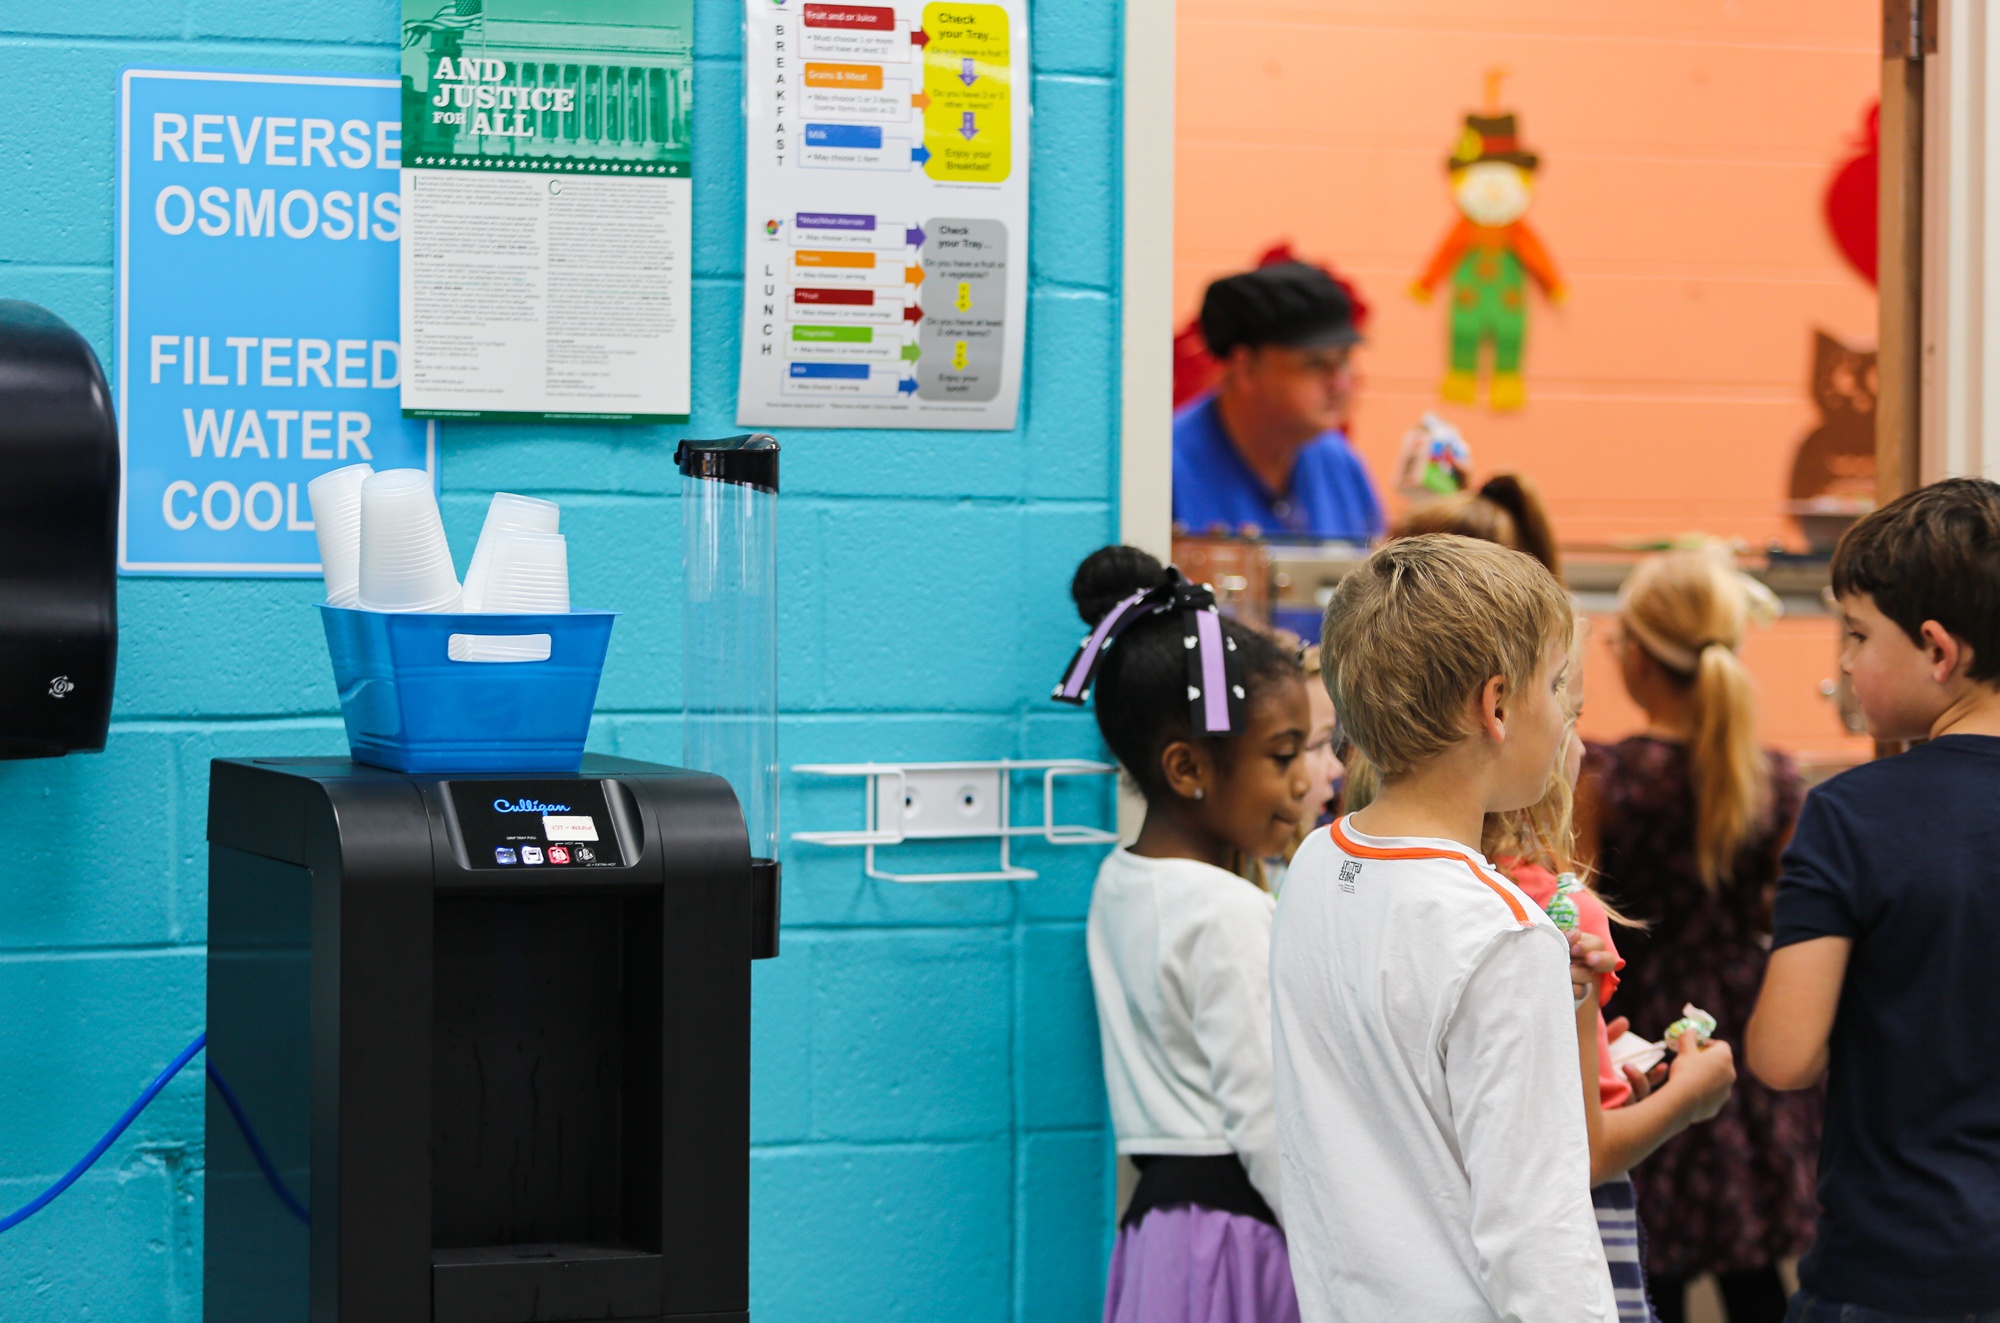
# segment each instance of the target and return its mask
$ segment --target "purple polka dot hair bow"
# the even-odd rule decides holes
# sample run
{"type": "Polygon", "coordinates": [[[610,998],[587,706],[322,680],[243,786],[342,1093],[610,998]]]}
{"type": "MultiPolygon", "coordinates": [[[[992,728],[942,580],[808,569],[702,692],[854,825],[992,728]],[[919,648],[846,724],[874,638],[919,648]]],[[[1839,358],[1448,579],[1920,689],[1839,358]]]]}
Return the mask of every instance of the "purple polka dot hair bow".
{"type": "Polygon", "coordinates": [[[1102,659],[1122,633],[1140,620],[1162,612],[1179,615],[1188,665],[1187,690],[1192,728],[1198,734],[1225,735],[1242,728],[1241,709],[1246,693],[1239,677],[1235,643],[1225,634],[1211,587],[1190,582],[1176,567],[1168,567],[1166,582],[1123,599],[1105,615],[1082,643],[1053,694],[1054,700],[1080,706],[1088,700],[1092,681],[1102,659]]]}

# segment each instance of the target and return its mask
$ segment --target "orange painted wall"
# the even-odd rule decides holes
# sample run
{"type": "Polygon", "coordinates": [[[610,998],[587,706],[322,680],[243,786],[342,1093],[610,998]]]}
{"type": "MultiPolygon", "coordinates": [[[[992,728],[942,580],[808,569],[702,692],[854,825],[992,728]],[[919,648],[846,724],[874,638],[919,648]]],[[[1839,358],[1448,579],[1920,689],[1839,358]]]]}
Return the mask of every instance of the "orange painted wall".
{"type": "MultiPolygon", "coordinates": [[[[1832,768],[1867,759],[1873,747],[1865,738],[1845,735],[1836,718],[1834,704],[1818,692],[1820,683],[1835,676],[1835,628],[1826,618],[1784,618],[1767,628],[1752,629],[1740,651],[1759,688],[1759,730],[1766,742],[1788,750],[1808,764],[1832,768]]],[[[1640,730],[1644,723],[1643,712],[1624,694],[1608,642],[1614,620],[1594,616],[1585,655],[1585,709],[1579,727],[1587,738],[1608,741],[1640,730]]]]}
{"type": "MultiPolygon", "coordinates": [[[[1205,285],[1284,237],[1356,280],[1374,307],[1354,428],[1357,447],[1386,481],[1402,431],[1426,408],[1448,415],[1467,433],[1480,473],[1516,467],[1540,481],[1565,542],[1602,542],[1698,529],[1761,544],[1797,541],[1780,508],[1795,445],[1818,421],[1806,391],[1814,326],[1862,346],[1875,341],[1875,292],[1841,261],[1820,216],[1824,190],[1854,141],[1879,79],[1879,0],[1691,0],[1671,5],[1617,5],[1567,0],[1183,0],[1178,5],[1175,300],[1180,318],[1194,313],[1205,285]],[[1442,163],[1493,66],[1506,68],[1502,105],[1519,113],[1523,144],[1543,157],[1530,219],[1571,285],[1566,307],[1533,300],[1526,362],[1529,405],[1512,416],[1436,400],[1445,361],[1445,298],[1417,304],[1405,290],[1455,216],[1442,163]]],[[[1768,736],[1805,751],[1856,751],[1812,688],[1830,672],[1831,625],[1795,619],[1748,650],[1766,690],[1768,736]]],[[[1595,664],[1590,727],[1599,735],[1631,726],[1610,670],[1595,664]]]]}

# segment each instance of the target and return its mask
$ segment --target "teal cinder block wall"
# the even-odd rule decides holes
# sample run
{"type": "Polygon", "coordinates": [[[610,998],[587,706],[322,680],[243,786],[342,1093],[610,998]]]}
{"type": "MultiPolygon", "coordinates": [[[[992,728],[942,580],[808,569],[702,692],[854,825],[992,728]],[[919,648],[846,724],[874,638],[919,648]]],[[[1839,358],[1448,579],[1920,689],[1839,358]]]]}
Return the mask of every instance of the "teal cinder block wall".
{"type": "MultiPolygon", "coordinates": [[[[787,844],[784,956],[755,970],[752,1306],[759,1323],[952,1319],[956,1323],[1050,1323],[1097,1318],[1109,1244],[1110,1146],[1081,931],[1097,850],[1023,847],[1038,882],[918,887],[868,881],[857,854],[787,844]]],[[[782,520],[784,762],[1100,755],[1090,719],[1045,699],[1080,630],[1064,593],[1071,568],[1117,526],[1118,0],[1038,0],[1034,7],[1031,277],[1021,425],[1010,433],[787,432],[782,520]]],[[[128,579],[121,583],[121,654],[113,731],[104,754],[0,766],[0,1211],[18,1206],[67,1168],[204,1022],[205,810],[210,758],[344,750],[309,582],[128,579]]],[[[572,546],[575,601],[624,610],[598,704],[594,749],[671,762],[679,753],[678,436],[732,433],[742,269],[741,7],[732,0],[698,0],[693,422],[686,429],[444,427],[441,454],[447,520],[462,562],[494,488],[558,498],[572,546]]],[[[0,7],[0,296],[42,302],[83,330],[114,377],[115,73],[125,63],[390,73],[399,15],[391,0],[10,0],[0,7]]],[[[203,1085],[187,1071],[69,1195],[0,1241],[0,1322],[176,1323],[201,1317],[203,1085]]],[[[859,825],[859,789],[786,777],[784,829],[859,825]]],[[[1108,822],[1109,788],[1064,792],[1078,819],[1108,822]]],[[[981,852],[952,846],[919,862],[977,864],[981,852]]]]}

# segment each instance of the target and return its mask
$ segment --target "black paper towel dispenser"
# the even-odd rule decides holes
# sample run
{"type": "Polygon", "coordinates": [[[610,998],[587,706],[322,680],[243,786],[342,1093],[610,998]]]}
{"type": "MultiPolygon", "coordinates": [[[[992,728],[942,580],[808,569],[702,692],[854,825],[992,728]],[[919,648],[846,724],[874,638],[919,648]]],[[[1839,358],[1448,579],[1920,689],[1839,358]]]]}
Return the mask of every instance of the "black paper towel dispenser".
{"type": "Polygon", "coordinates": [[[82,335],[53,313],[30,303],[0,299],[0,758],[47,757],[103,749],[111,708],[117,643],[116,566],[120,471],[119,442],[111,396],[96,356],[82,335]]]}

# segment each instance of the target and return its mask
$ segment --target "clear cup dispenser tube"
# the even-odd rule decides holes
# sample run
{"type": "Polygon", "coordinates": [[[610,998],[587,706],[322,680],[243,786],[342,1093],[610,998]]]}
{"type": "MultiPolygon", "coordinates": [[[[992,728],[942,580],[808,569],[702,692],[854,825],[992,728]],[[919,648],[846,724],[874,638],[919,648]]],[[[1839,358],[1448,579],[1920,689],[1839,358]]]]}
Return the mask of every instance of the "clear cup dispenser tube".
{"type": "Polygon", "coordinates": [[[776,512],[780,446],[767,434],[748,434],[709,441],[682,440],[676,456],[683,479],[683,764],[723,777],[735,792],[744,812],[752,858],[753,958],[776,955],[779,918],[777,700],[776,512]]]}

